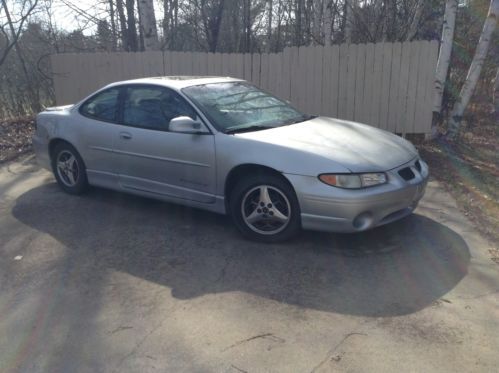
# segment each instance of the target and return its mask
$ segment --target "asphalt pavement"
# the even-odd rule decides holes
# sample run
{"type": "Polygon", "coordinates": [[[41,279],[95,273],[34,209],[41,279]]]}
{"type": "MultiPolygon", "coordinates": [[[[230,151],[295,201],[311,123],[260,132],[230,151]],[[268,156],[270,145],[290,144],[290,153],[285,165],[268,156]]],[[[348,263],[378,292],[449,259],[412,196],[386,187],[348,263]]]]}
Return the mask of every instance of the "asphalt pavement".
{"type": "Polygon", "coordinates": [[[83,196],[70,196],[59,190],[51,174],[38,168],[31,155],[0,167],[0,371],[41,372],[462,372],[496,372],[499,366],[499,265],[492,260],[490,250],[496,248],[479,235],[440,184],[432,180],[416,213],[396,223],[361,234],[347,235],[304,232],[290,242],[277,245],[258,244],[241,238],[227,217],[116,192],[93,188],[83,196]]]}

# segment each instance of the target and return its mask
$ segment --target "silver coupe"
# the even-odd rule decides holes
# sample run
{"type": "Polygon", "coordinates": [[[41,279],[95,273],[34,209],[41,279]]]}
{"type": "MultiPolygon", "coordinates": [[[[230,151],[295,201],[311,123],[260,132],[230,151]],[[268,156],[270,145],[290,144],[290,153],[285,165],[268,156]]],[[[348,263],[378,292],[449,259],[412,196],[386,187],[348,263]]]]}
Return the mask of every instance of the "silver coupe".
{"type": "Polygon", "coordinates": [[[261,241],[274,242],[288,239],[301,228],[334,232],[358,232],[392,222],[410,214],[423,196],[428,178],[428,168],[412,144],[398,136],[366,125],[343,120],[304,114],[286,102],[240,79],[213,77],[158,77],[118,82],[106,86],[74,105],[46,109],[36,117],[37,130],[32,141],[40,164],[53,172],[61,189],[72,194],[82,193],[90,185],[119,190],[230,215],[239,231],[247,237],[261,241]]]}

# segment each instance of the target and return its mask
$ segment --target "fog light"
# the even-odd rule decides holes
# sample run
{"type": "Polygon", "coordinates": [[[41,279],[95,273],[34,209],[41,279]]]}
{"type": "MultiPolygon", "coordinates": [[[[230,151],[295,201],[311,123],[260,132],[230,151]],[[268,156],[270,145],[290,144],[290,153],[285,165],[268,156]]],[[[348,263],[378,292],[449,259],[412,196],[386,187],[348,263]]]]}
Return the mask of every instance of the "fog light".
{"type": "Polygon", "coordinates": [[[373,222],[373,218],[371,213],[369,212],[365,212],[360,214],[353,220],[353,225],[355,229],[359,230],[363,230],[367,229],[371,226],[373,222]]]}

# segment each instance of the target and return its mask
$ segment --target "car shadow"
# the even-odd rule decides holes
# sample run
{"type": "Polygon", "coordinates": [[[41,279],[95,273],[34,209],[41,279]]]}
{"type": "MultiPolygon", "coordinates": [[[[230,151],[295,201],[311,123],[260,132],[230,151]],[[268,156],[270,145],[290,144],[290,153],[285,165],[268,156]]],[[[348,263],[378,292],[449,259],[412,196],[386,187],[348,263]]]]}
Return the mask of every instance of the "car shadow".
{"type": "Polygon", "coordinates": [[[187,299],[211,293],[238,291],[300,307],[344,314],[379,317],[409,314],[430,305],[452,289],[466,274],[470,259],[469,250],[464,240],[453,230],[427,217],[415,214],[403,220],[365,233],[343,235],[312,232],[303,232],[296,238],[284,244],[270,245],[252,242],[242,239],[228,217],[175,205],[101,189],[92,189],[84,196],[72,196],[62,193],[54,182],[30,190],[18,198],[12,213],[21,222],[62,242],[67,248],[68,260],[74,263],[73,268],[84,268],[87,278],[96,278],[110,270],[120,271],[171,288],[172,295],[178,298],[187,299]]]}

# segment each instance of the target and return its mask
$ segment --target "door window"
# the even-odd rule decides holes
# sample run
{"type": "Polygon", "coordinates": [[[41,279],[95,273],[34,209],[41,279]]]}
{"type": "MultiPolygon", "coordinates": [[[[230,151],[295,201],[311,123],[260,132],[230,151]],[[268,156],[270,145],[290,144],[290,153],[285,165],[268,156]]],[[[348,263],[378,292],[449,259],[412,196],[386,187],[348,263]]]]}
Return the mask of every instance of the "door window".
{"type": "Polygon", "coordinates": [[[99,93],[92,97],[83,104],[80,109],[80,113],[85,116],[104,121],[113,122],[117,121],[117,113],[119,92],[119,88],[112,88],[99,93]]]}
{"type": "Polygon", "coordinates": [[[162,87],[146,86],[139,86],[137,87],[128,87],[126,90],[126,95],[123,107],[123,121],[126,125],[167,131],[170,121],[174,118],[181,116],[188,116],[196,120],[197,115],[193,108],[179,95],[173,91],[162,87]]]}

